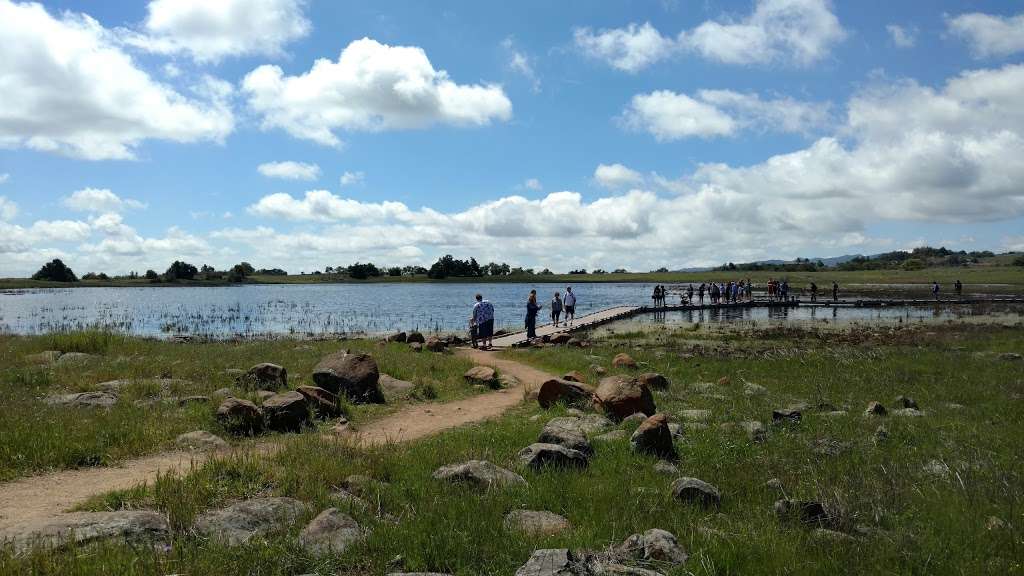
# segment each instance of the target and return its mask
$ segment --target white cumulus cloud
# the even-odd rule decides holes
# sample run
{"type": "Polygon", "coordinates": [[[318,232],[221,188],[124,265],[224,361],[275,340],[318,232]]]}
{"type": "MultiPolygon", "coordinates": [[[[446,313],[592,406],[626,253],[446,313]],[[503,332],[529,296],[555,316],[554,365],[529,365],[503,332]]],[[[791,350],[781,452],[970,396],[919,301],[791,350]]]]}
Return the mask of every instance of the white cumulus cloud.
{"type": "Polygon", "coordinates": [[[120,197],[108,189],[85,188],[74,192],[62,200],[62,204],[71,210],[95,213],[112,213],[121,212],[127,209],[141,209],[147,206],[143,203],[137,200],[120,197]]]}
{"type": "Polygon", "coordinates": [[[631,23],[624,28],[614,29],[603,29],[596,32],[589,28],[579,28],[574,31],[574,39],[576,46],[588,56],[605,61],[615,68],[628,72],[636,72],[653,64],[669,56],[676,48],[675,41],[664,36],[648,22],[641,25],[631,23]]]}
{"type": "Polygon", "coordinates": [[[909,27],[893,24],[888,24],[886,29],[890,36],[894,45],[899,48],[910,48],[915,45],[918,33],[917,27],[909,27]]]}
{"type": "Polygon", "coordinates": [[[216,62],[226,57],[251,55],[280,56],[285,45],[308,34],[313,27],[304,14],[305,0],[151,0],[147,6],[147,15],[141,32],[122,31],[123,41],[133,46],[161,54],[186,54],[198,62],[216,62]]]}
{"type": "Polygon", "coordinates": [[[0,66],[0,91],[3,111],[0,115],[0,145],[61,153],[93,160],[134,158],[136,146],[145,140],[152,139],[186,143],[206,140],[220,142],[234,129],[234,119],[228,103],[222,98],[209,98],[207,94],[188,97],[153,79],[116,45],[111,32],[87,15],[68,11],[55,18],[40,4],[0,0],[0,45],[4,46],[0,66]]]}
{"type": "Polygon", "coordinates": [[[361,171],[345,171],[342,175],[339,180],[341,186],[349,186],[361,183],[365,180],[365,174],[361,171]]]}
{"type": "Polygon", "coordinates": [[[513,106],[500,86],[492,84],[456,84],[445,70],[435,70],[422,48],[408,46],[389,46],[364,37],[348,45],[341,53],[337,61],[318,59],[309,71],[296,76],[286,76],[280,66],[262,65],[248,74],[241,83],[250,108],[259,115],[264,129],[280,128],[295,137],[333,146],[342,143],[335,131],[372,131],[421,128],[437,123],[477,126],[510,119],[513,106]]]}
{"type": "Polygon", "coordinates": [[[17,215],[18,208],[16,203],[3,196],[0,196],[0,221],[11,220],[17,215]]]}
{"type": "Polygon", "coordinates": [[[615,163],[610,165],[600,164],[595,170],[594,175],[594,179],[600,186],[611,189],[616,189],[640,185],[645,180],[642,174],[619,163],[615,163]]]}
{"type": "Polygon", "coordinates": [[[950,32],[966,40],[973,54],[979,58],[1008,56],[1024,51],[1024,13],[1006,17],[975,12],[957,16],[949,19],[948,24],[950,32]]]}
{"type": "Polygon", "coordinates": [[[260,174],[266,177],[293,180],[304,180],[308,181],[315,180],[320,176],[320,167],[314,163],[305,163],[293,161],[281,161],[279,162],[270,162],[261,164],[256,168],[260,174]]]}
{"type": "Polygon", "coordinates": [[[528,178],[523,184],[524,187],[530,190],[539,191],[543,189],[542,184],[539,179],[535,178],[528,178]]]}

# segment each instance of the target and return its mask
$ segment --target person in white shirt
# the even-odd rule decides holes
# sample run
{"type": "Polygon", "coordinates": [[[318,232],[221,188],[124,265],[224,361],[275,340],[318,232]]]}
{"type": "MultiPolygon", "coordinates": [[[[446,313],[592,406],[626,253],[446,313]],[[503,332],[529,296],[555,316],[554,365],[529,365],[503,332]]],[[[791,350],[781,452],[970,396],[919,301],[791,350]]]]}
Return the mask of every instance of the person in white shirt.
{"type": "Polygon", "coordinates": [[[476,337],[480,342],[482,349],[487,350],[491,348],[492,344],[494,320],[494,309],[492,304],[488,301],[483,299],[482,295],[478,293],[475,296],[476,303],[473,308],[472,317],[472,321],[476,328],[476,337]]]}
{"type": "Polygon", "coordinates": [[[571,325],[574,319],[576,303],[576,297],[572,290],[571,286],[566,288],[565,294],[562,301],[566,324],[571,325]]]}

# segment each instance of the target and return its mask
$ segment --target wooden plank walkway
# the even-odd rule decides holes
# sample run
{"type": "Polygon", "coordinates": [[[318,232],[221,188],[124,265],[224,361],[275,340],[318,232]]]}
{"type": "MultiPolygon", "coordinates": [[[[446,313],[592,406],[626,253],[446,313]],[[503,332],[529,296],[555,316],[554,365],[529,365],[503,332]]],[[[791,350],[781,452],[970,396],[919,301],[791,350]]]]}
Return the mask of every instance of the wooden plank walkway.
{"type": "MultiPolygon", "coordinates": [[[[562,332],[570,332],[629,317],[635,314],[641,307],[635,306],[617,306],[577,317],[571,327],[563,326],[555,327],[550,323],[538,325],[536,331],[538,337],[549,336],[562,332]]],[[[526,342],[526,332],[523,330],[493,338],[493,348],[507,348],[526,342]]]]}

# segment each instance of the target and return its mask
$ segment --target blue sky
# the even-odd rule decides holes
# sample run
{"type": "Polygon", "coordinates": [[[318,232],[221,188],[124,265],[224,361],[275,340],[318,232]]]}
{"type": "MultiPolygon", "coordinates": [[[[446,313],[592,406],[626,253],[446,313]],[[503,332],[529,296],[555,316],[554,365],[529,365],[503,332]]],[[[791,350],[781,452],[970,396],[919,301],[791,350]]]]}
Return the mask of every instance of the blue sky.
{"type": "Polygon", "coordinates": [[[382,264],[427,264],[444,253],[540,268],[676,268],[760,259],[878,252],[927,244],[966,249],[1024,250],[1024,15],[1018,2],[764,0],[613,2],[338,2],[287,0],[14,3],[0,2],[0,259],[0,277],[28,274],[50,257],[63,257],[77,272],[164,269],[174,258],[223,267],[242,260],[295,272],[370,260],[382,264]]]}

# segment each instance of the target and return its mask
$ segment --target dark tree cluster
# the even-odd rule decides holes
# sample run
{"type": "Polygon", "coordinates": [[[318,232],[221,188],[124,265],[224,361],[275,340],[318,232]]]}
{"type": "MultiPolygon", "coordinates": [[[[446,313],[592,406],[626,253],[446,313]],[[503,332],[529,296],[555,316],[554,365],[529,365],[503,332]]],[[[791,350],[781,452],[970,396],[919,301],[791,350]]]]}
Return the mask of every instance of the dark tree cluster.
{"type": "Polygon", "coordinates": [[[428,277],[435,279],[441,279],[451,277],[479,277],[483,275],[481,268],[475,258],[471,258],[467,261],[456,259],[451,255],[445,255],[432,265],[428,272],[428,277]]]}
{"type": "Polygon", "coordinates": [[[54,259],[41,267],[32,277],[33,280],[39,280],[61,282],[77,282],[78,280],[72,269],[68,267],[59,259],[54,259]]]}

